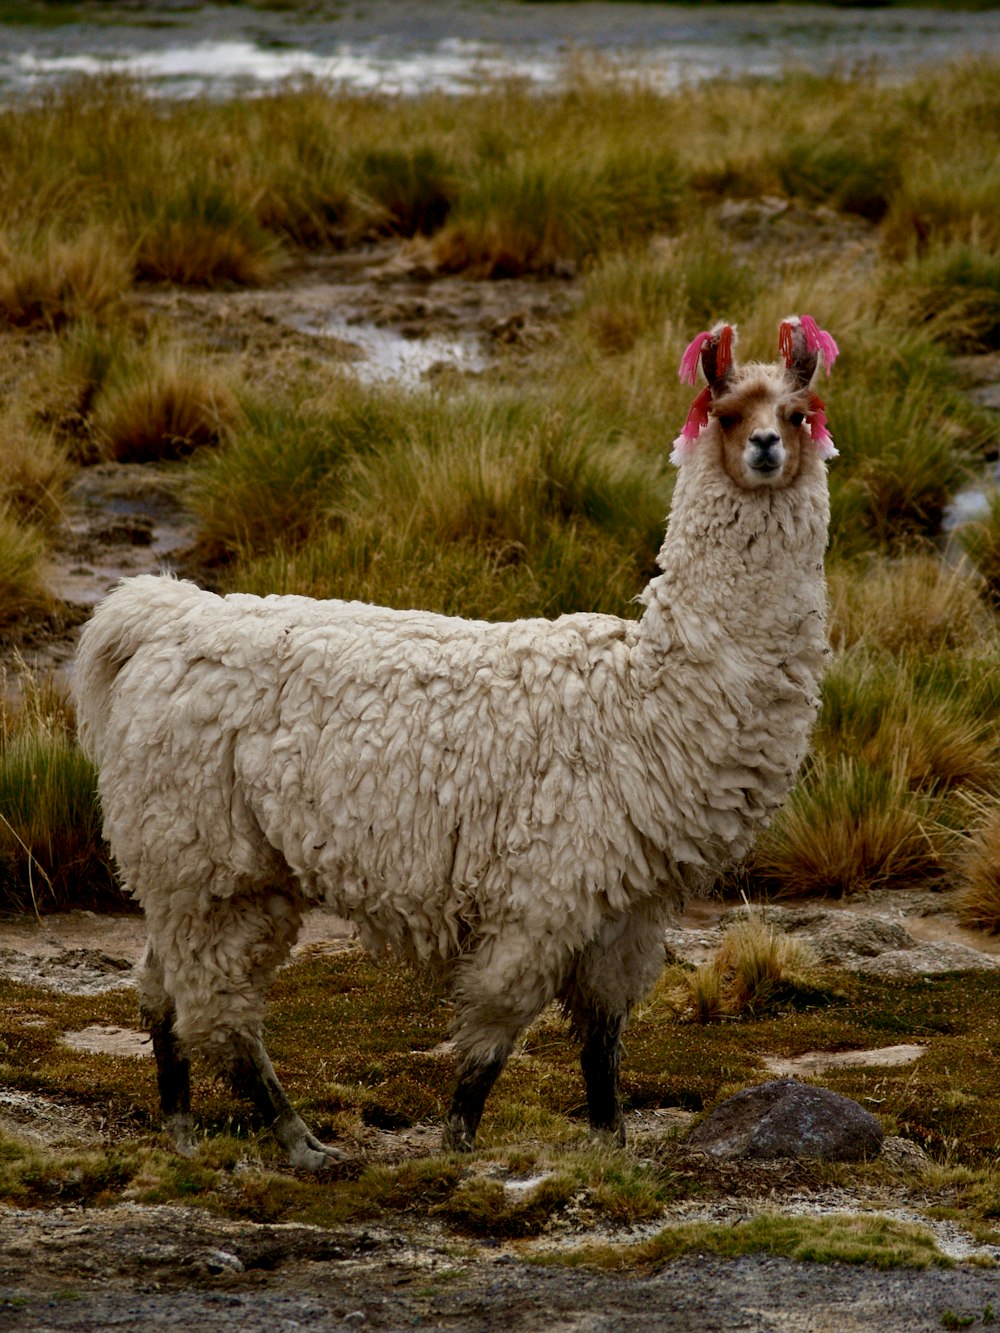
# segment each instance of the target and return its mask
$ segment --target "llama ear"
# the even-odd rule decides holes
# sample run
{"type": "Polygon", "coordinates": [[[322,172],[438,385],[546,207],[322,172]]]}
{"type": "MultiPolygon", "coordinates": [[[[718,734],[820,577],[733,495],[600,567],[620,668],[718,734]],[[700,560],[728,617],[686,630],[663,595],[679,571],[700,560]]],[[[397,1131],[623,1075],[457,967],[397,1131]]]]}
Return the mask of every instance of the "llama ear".
{"type": "Polygon", "coordinates": [[[720,324],[713,328],[708,338],[702,345],[700,357],[702,369],[713,396],[722,391],[730,375],[733,365],[733,351],[735,335],[735,329],[727,324],[720,324]]]}
{"type": "Polygon", "coordinates": [[[811,384],[821,358],[828,375],[839,352],[837,344],[829,333],[819,328],[814,319],[805,315],[788,317],[779,327],[779,351],[784,357],[786,366],[800,387],[805,387],[811,384]]]}
{"type": "Polygon", "coordinates": [[[687,347],[683,355],[678,373],[681,381],[694,385],[697,381],[697,368],[700,363],[709,385],[713,389],[723,381],[730,372],[733,362],[733,349],[736,329],[728,324],[719,324],[712,329],[698,334],[687,347]]]}

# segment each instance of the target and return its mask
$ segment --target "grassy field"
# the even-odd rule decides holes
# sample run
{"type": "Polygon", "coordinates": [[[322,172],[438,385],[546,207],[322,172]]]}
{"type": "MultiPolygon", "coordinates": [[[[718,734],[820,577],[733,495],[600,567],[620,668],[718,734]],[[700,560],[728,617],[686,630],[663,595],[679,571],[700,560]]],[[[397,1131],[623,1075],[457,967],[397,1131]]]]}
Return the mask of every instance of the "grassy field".
{"type": "MultiPolygon", "coordinates": [[[[771,358],[778,319],[806,309],[835,333],[843,353],[826,397],[840,457],[832,466],[831,633],[835,650],[812,754],[788,807],[723,889],[755,896],[850,895],[885,886],[954,888],[970,925],[1000,929],[1000,500],[941,558],[940,523],[949,498],[996,453],[996,418],[969,397],[968,358],[1000,350],[999,65],[972,62],[893,87],[842,77],[717,83],[676,96],[596,79],[581,65],[569,91],[545,96],[504,84],[465,98],[334,97],[314,86],[233,104],[151,102],[129,83],[99,81],[0,112],[0,614],[9,624],[52,612],[45,562],[75,470],[98,461],[184,459],[203,575],[224,589],[350,597],[496,619],[588,608],[635,616],[634,596],[652,572],[673,482],[666,455],[689,405],[675,368],[688,337],[721,316],[740,323],[743,353],[771,358]],[[301,357],[262,383],[237,353],[222,352],[144,301],[148,293],[187,288],[225,291],[286,280],[309,258],[385,240],[412,243],[432,268],[488,281],[516,275],[566,279],[580,299],[532,355],[501,355],[478,377],[443,376],[418,392],[363,386],[348,371],[301,357]],[[759,228],[749,240],[725,225],[725,209],[774,196],[844,243],[783,246],[759,228]]],[[[30,682],[0,712],[0,905],[15,910],[121,904],[100,845],[92,775],[76,748],[66,702],[43,682],[30,682]]],[[[630,1038],[631,1103],[703,1105],[760,1071],[748,1056],[765,1024],[732,958],[694,977],[664,979],[657,1020],[630,1038]],[[685,1023],[743,1014],[735,1024],[685,1023]]],[[[400,1043],[394,1025],[417,1021],[405,1004],[392,1019],[394,1049],[313,1077],[311,1055],[287,1081],[323,1127],[437,1116],[451,1070],[409,1056],[445,1035],[439,1000],[406,990],[440,1020],[432,1033],[400,1043]]],[[[981,1117],[963,1130],[966,1197],[983,1198],[996,1131],[979,1058],[994,1047],[984,1009],[922,1089],[902,1076],[882,1113],[953,1166],[943,1097],[981,1117]]],[[[579,1088],[547,1053],[517,1085],[516,1108],[498,1099],[486,1147],[502,1147],[528,1123],[555,1145],[576,1141],[579,1088]]],[[[812,1009],[787,1011],[779,1028],[787,1046],[874,1040],[899,997],[843,979],[812,1009]]],[[[16,1037],[4,1075],[42,1092],[102,1078],[99,1057],[21,1058],[40,1034],[16,1037]]],[[[156,1166],[154,1187],[213,1192],[229,1167],[208,1148],[194,1166],[156,1166]]],[[[275,1023],[297,1032],[295,986],[314,997],[330,983],[299,967],[278,988],[275,1023]]],[[[673,1176],[659,1169],[605,1193],[655,1211],[673,1176]]],[[[460,1176],[443,1169],[432,1206],[476,1212],[460,1176]]],[[[583,1155],[554,1192],[601,1191],[601,1166],[583,1155]]],[[[148,1168],[126,1152],[130,1165],[93,1167],[114,1197],[148,1168]]],[[[12,1149],[6,1169],[8,1198],[46,1174],[12,1149]]],[[[919,1035],[933,1025],[918,987],[893,1032],[919,1035]]],[[[314,1195],[288,1181],[276,1214],[313,1216],[314,1195]]],[[[411,1197],[404,1168],[364,1185],[373,1197],[411,1197]]],[[[934,983],[935,1004],[967,1007],[968,981],[934,983]]],[[[116,996],[95,1005],[112,1022],[133,1002],[116,996]]],[[[151,1091],[143,1087],[133,1129],[148,1129],[151,1091]]],[[[866,1074],[842,1073],[842,1089],[860,1095],[866,1074]]],[[[771,961],[783,986],[802,960],[771,961]]],[[[118,1115],[126,1093],[107,1087],[118,1115]]]]}

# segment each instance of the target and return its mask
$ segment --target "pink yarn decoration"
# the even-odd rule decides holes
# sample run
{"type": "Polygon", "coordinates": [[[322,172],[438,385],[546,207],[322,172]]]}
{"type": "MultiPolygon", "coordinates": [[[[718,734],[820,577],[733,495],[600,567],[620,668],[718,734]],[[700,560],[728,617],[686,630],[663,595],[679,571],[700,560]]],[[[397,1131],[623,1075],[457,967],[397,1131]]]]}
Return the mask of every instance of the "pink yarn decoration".
{"type": "Polygon", "coordinates": [[[831,371],[833,365],[839,354],[839,349],[837,344],[830,333],[819,328],[814,319],[806,314],[800,317],[800,324],[806,339],[807,348],[810,353],[818,352],[821,356],[828,376],[831,371]]]}
{"type": "Polygon", "coordinates": [[[674,440],[671,461],[676,465],[690,453],[700,434],[703,427],[708,424],[711,399],[711,389],[707,385],[693,401],[683,428],[679,436],[674,440]]]}
{"type": "Polygon", "coordinates": [[[807,353],[818,353],[821,357],[828,376],[839,353],[838,345],[828,332],[819,328],[812,316],[804,315],[800,317],[793,316],[780,324],[779,335],[779,349],[785,358],[786,366],[791,366],[794,358],[794,344],[793,340],[794,328],[797,323],[801,329],[805,338],[807,353]]]}
{"type": "Polygon", "coordinates": [[[821,458],[827,460],[838,456],[838,452],[827,427],[827,420],[824,403],[816,394],[810,394],[810,412],[805,419],[810,431],[811,437],[821,458]]]}
{"type": "Polygon", "coordinates": [[[704,344],[712,339],[713,335],[710,331],[702,331],[688,345],[682,357],[679,368],[678,375],[681,382],[686,382],[692,385],[696,384],[700,357],[704,344]]]}

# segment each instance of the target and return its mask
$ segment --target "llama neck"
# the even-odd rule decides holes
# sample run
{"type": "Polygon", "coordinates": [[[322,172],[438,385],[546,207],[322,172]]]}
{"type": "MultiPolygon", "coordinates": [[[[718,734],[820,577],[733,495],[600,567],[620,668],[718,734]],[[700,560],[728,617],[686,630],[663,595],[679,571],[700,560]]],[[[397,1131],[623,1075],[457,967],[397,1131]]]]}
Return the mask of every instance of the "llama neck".
{"type": "Polygon", "coordinates": [[[752,672],[757,689],[770,666],[788,668],[793,658],[818,674],[825,649],[825,591],[823,564],[829,514],[825,470],[820,460],[809,458],[794,485],[782,490],[741,491],[718,468],[707,450],[685,462],[678,478],[666,535],[657,560],[663,572],[652,580],[642,597],[646,605],[640,629],[636,663],[650,688],[682,661],[707,671],[752,672]]]}

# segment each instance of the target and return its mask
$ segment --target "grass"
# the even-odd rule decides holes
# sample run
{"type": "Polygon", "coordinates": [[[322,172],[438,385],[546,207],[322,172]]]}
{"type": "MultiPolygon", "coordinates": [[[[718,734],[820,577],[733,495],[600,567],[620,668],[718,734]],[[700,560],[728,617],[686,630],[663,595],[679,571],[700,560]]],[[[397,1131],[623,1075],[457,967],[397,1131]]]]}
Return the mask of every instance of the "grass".
{"type": "Polygon", "coordinates": [[[929,1228],[878,1216],[842,1214],[815,1217],[763,1212],[747,1220],[731,1223],[696,1222],[669,1226],[647,1241],[631,1245],[592,1245],[560,1253],[545,1262],[573,1267],[584,1266],[614,1270],[647,1270],[687,1254],[709,1254],[730,1258],[752,1254],[782,1256],[802,1262],[868,1264],[880,1269],[950,1267],[953,1262],[941,1253],[929,1228]]]}
{"type": "Polygon", "coordinates": [[[102,841],[95,772],[76,744],[69,705],[59,689],[24,672],[15,683],[18,692],[0,698],[0,907],[7,911],[52,911],[69,905],[122,909],[126,902],[114,879],[102,841]]]}
{"type": "MultiPolygon", "coordinates": [[[[764,1217],[743,1226],[667,1234],[647,1249],[617,1251],[609,1262],[638,1268],[670,1256],[658,1244],[723,1253],[773,1252],[811,1260],[915,1264],[938,1259],[916,1232],[878,1219],[768,1219],[765,1198],[775,1188],[776,1174],[694,1168],[676,1139],[637,1131],[633,1148],[622,1153],[588,1145],[577,1052],[554,1008],[536,1022],[487,1104],[478,1151],[469,1158],[378,1136],[381,1129],[440,1123],[454,1077],[453,1061],[436,1049],[448,1030],[448,1009],[436,987],[391,962],[375,965],[359,951],[302,959],[279,973],[269,1010],[268,1040],[279,1075],[316,1131],[361,1157],[354,1169],[319,1181],[288,1171],[273,1140],[256,1131],[247,1109],[195,1062],[194,1101],[205,1136],[190,1161],[169,1154],[158,1133],[153,1061],[90,1053],[62,1043],[59,1034],[94,1024],[138,1026],[137,999],[130,990],[71,997],[0,979],[0,1074],[9,1088],[89,1109],[105,1123],[105,1148],[38,1149],[7,1135],[0,1142],[0,1198],[17,1205],[181,1202],[260,1221],[303,1221],[329,1227],[351,1222],[431,1221],[452,1237],[531,1237],[567,1221],[612,1228],[655,1222],[674,1199],[759,1196],[764,1217]]],[[[743,1085],[765,1078],[761,1057],[919,1041],[929,1048],[916,1068],[833,1069],[823,1082],[879,1112],[887,1130],[913,1138],[940,1163],[919,1189],[952,1207],[983,1241],[995,1240],[998,1186],[994,1159],[1000,1116],[991,1088],[998,978],[988,972],[888,983],[837,972],[835,987],[801,1005],[784,1001],[705,1028],[655,1001],[634,1016],[622,1072],[627,1110],[679,1105],[705,1110],[743,1085]]],[[[849,1168],[806,1164],[806,1179],[881,1195],[889,1170],[876,1162],[849,1168]]]]}
{"type": "Polygon", "coordinates": [[[826,992],[814,955],[804,943],[771,927],[751,911],[746,918],[728,927],[712,959],[690,971],[683,968],[668,971],[658,989],[681,1011],[688,1013],[700,1024],[734,1016],[757,1015],[797,1003],[813,1003],[826,992]]]}

